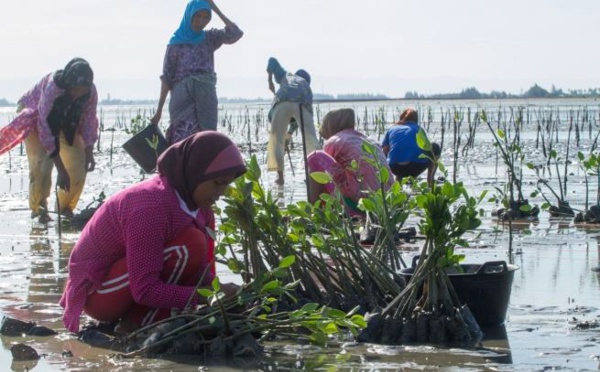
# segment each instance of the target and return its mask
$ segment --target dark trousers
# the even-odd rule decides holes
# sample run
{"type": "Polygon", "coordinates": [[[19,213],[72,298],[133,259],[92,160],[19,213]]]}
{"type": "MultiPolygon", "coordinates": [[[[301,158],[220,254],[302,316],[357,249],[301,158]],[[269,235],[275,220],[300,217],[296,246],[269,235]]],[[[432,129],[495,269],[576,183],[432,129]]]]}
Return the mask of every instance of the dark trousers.
{"type": "MultiPolygon", "coordinates": [[[[431,166],[432,164],[431,160],[427,159],[423,162],[412,162],[404,164],[394,163],[389,165],[392,172],[399,180],[403,178],[411,176],[416,178],[431,166]]],[[[432,153],[435,157],[439,157],[441,153],[441,149],[440,145],[436,143],[432,143],[432,152],[427,152],[425,154],[433,158],[432,153]]]]}

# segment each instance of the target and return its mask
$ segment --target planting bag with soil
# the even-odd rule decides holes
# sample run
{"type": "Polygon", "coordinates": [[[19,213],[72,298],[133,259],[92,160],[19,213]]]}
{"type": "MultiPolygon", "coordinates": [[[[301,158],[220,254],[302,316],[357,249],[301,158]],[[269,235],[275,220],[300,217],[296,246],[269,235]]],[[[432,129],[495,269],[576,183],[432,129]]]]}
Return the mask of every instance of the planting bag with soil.
{"type": "Polygon", "coordinates": [[[160,155],[168,146],[167,141],[157,126],[150,124],[123,144],[123,147],[126,151],[146,173],[151,173],[155,170],[157,160],[160,155]]]}

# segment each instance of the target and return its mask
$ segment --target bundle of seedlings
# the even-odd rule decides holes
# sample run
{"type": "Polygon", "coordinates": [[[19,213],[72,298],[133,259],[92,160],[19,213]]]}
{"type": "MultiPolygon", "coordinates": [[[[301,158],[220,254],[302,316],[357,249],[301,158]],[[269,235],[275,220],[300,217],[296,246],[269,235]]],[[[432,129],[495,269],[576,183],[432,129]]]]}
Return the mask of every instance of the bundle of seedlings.
{"type": "MultiPolygon", "coordinates": [[[[418,261],[410,280],[404,290],[380,312],[368,315],[368,327],[359,334],[360,341],[390,344],[420,343],[474,345],[481,340],[482,334],[467,305],[461,303],[448,276],[450,270],[461,270],[459,263],[465,257],[454,252],[456,246],[469,246],[462,237],[465,232],[477,228],[481,223],[477,206],[484,197],[485,192],[477,199],[470,197],[462,183],[453,184],[447,181],[442,186],[434,185],[432,189],[423,189],[421,194],[416,196],[416,202],[419,208],[420,222],[419,227],[421,232],[426,238],[418,261]],[[464,200],[459,206],[455,205],[460,199],[464,200]]],[[[427,150],[431,145],[421,136],[419,143],[427,150]]]]}
{"type": "MultiPolygon", "coordinates": [[[[400,238],[408,239],[412,236],[416,235],[416,231],[410,234],[409,229],[402,229],[409,215],[409,211],[414,207],[414,198],[402,191],[403,185],[415,180],[406,179],[401,183],[395,182],[390,190],[385,190],[385,186],[392,175],[387,167],[383,167],[377,159],[377,148],[372,144],[365,142],[362,147],[364,155],[362,160],[370,164],[376,171],[380,186],[378,191],[366,193],[359,201],[358,207],[366,213],[366,218],[361,235],[361,244],[365,244],[365,239],[362,235],[366,230],[368,235],[372,235],[371,242],[372,246],[371,253],[379,260],[384,263],[394,272],[406,267],[401,255],[398,245],[400,238]]],[[[327,175],[319,175],[323,178],[322,182],[329,182],[331,178],[327,175]]],[[[358,164],[353,161],[350,167],[358,171],[358,164]]],[[[320,176],[313,173],[313,177],[320,176]]]]}
{"type": "Polygon", "coordinates": [[[511,114],[508,121],[501,122],[502,113],[498,112],[498,119],[497,130],[494,130],[488,118],[485,110],[481,111],[480,118],[488,127],[493,135],[494,141],[493,145],[498,149],[508,171],[508,180],[506,184],[506,191],[496,187],[501,197],[494,198],[496,202],[501,202],[504,206],[492,211],[492,215],[504,220],[510,220],[526,218],[537,217],[540,211],[537,206],[531,206],[528,200],[524,198],[524,194],[522,189],[524,153],[521,144],[521,138],[520,133],[523,120],[523,107],[518,107],[516,115],[511,108],[511,114]]]}
{"type": "MultiPolygon", "coordinates": [[[[564,169],[562,175],[560,168],[562,159],[558,155],[557,151],[553,147],[553,140],[542,141],[543,151],[546,157],[546,163],[548,168],[548,172],[551,173],[551,165],[554,164],[555,168],[559,194],[557,193],[551,185],[549,180],[545,178],[540,174],[542,170],[547,169],[543,166],[536,166],[531,163],[527,163],[528,168],[535,171],[537,178],[537,190],[530,195],[534,197],[541,195],[545,201],[540,208],[548,211],[552,217],[574,217],[575,213],[570,206],[569,201],[565,199],[567,193],[568,177],[569,151],[571,136],[573,129],[573,117],[571,114],[566,146],[566,153],[564,161],[564,169]],[[542,186],[549,190],[556,199],[556,204],[553,204],[543,192],[542,186]],[[545,147],[547,142],[548,148],[545,147]]],[[[560,122],[557,120],[552,127],[551,136],[558,129],[560,122]]],[[[544,135],[542,132],[542,139],[544,139],[544,135]]]]}
{"type": "MultiPolygon", "coordinates": [[[[218,253],[224,256],[230,270],[241,274],[247,282],[276,266],[282,258],[292,255],[296,257],[294,264],[276,272],[277,277],[284,283],[300,282],[294,295],[302,302],[315,302],[346,311],[360,305],[360,313],[382,305],[401,292],[404,280],[386,264],[360,245],[357,239],[354,222],[345,216],[342,198],[325,195],[314,206],[307,202],[298,202],[281,209],[277,200],[260,185],[260,172],[256,159],[252,158],[248,167],[249,171],[237,180],[224,198],[225,206],[220,231],[225,235],[218,247],[218,253]]],[[[292,308],[298,305],[289,303],[292,308]]]]}
{"type": "Polygon", "coordinates": [[[190,306],[178,313],[174,313],[171,317],[135,331],[123,337],[115,338],[110,346],[114,350],[122,352],[121,357],[151,356],[168,357],[172,355],[193,355],[208,360],[250,357],[260,356],[263,351],[262,339],[279,337],[320,344],[334,341],[338,334],[349,332],[355,335],[366,325],[363,316],[356,314],[357,308],[347,313],[313,303],[307,303],[295,311],[277,311],[277,303],[283,298],[293,298],[294,289],[298,283],[282,284],[275,276],[278,270],[284,269],[294,263],[294,256],[284,258],[276,268],[239,289],[235,296],[226,298],[221,288],[218,277],[214,279],[210,288],[198,288],[199,296],[206,297],[207,303],[194,309],[190,306]]]}

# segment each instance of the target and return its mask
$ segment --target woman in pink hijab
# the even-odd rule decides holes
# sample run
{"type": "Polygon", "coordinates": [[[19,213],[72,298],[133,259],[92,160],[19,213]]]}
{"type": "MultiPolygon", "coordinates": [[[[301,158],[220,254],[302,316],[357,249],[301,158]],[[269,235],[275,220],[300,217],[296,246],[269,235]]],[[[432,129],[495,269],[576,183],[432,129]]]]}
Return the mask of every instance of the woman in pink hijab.
{"type": "MultiPolygon", "coordinates": [[[[318,150],[309,154],[307,161],[309,172],[328,172],[332,178],[332,182],[325,185],[318,184],[313,179],[309,179],[310,200],[311,204],[317,201],[321,193],[333,194],[336,188],[340,191],[344,201],[346,209],[351,216],[361,216],[365,213],[358,209],[357,205],[360,198],[370,193],[378,190],[382,187],[378,174],[379,170],[364,159],[370,155],[365,153],[362,148],[365,143],[369,144],[377,149],[375,162],[379,163],[379,168],[389,168],[381,148],[377,143],[355,129],[355,112],[348,107],[328,112],[324,117],[319,132],[324,139],[323,150],[318,150]],[[351,165],[354,160],[357,164],[357,169],[352,169],[351,165]]],[[[392,177],[382,186],[387,190],[393,183],[392,177]]]]}
{"type": "MultiPolygon", "coordinates": [[[[191,298],[191,306],[205,301],[196,293],[195,286],[204,274],[204,284],[209,284],[215,276],[214,243],[209,231],[215,229],[215,218],[211,208],[232,181],[247,170],[237,146],[226,135],[213,131],[204,131],[195,134],[169,147],[158,159],[158,175],[127,188],[109,198],[94,215],[85,227],[70,256],[68,268],[69,276],[60,304],[64,309],[63,321],[69,331],[78,332],[82,311],[98,321],[113,322],[121,320],[133,327],[149,325],[170,315],[172,308],[183,309],[191,298]]],[[[226,295],[233,295],[238,287],[232,284],[223,284],[222,289],[226,295]]]]}

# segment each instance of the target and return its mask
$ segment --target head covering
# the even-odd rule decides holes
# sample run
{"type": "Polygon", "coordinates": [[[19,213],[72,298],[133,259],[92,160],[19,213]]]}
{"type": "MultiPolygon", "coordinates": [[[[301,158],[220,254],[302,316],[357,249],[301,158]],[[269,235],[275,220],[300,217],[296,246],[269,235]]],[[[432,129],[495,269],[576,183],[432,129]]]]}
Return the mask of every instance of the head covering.
{"type": "Polygon", "coordinates": [[[59,88],[64,89],[78,85],[83,85],[90,86],[93,82],[93,71],[87,61],[82,58],[76,57],[68,62],[64,69],[56,71],[53,76],[53,80],[59,88]]]}
{"type": "Polygon", "coordinates": [[[411,122],[418,123],[419,118],[418,116],[418,112],[411,108],[409,108],[404,110],[401,114],[399,120],[395,123],[398,124],[404,124],[408,122],[411,122]]]}
{"type": "Polygon", "coordinates": [[[305,70],[304,69],[300,69],[296,71],[295,74],[296,75],[302,78],[307,81],[308,84],[312,83],[311,82],[311,77],[309,73],[305,70]]]}
{"type": "Polygon", "coordinates": [[[60,152],[60,146],[59,135],[62,131],[66,140],[69,145],[73,145],[78,126],[92,92],[89,92],[74,100],[70,95],[68,89],[74,86],[82,85],[90,87],[93,83],[93,71],[87,61],[81,58],[77,57],[70,60],[63,70],[57,70],[53,75],[53,82],[60,88],[64,90],[62,94],[56,97],[54,101],[51,109],[46,118],[52,135],[54,136],[55,144],[55,151],[49,156],[54,157],[60,152]]]}
{"type": "Polygon", "coordinates": [[[192,20],[194,15],[199,11],[208,11],[211,15],[211,6],[206,0],[190,0],[187,5],[182,19],[179,28],[175,31],[168,44],[170,45],[185,44],[199,44],[205,39],[206,35],[204,30],[197,32],[192,29],[192,20]]]}
{"type": "Polygon", "coordinates": [[[324,116],[322,125],[319,129],[320,135],[325,139],[327,139],[339,132],[345,129],[355,129],[355,113],[353,109],[347,108],[343,108],[341,109],[333,110],[329,112],[324,116]]]}
{"type": "Polygon", "coordinates": [[[198,209],[193,199],[193,193],[200,183],[223,176],[234,174],[236,178],[246,172],[246,167],[238,148],[226,135],[215,131],[202,131],[190,136],[183,140],[172,145],[163,152],[157,161],[159,174],[165,177],[171,186],[175,188],[190,210],[198,209]]]}
{"type": "Polygon", "coordinates": [[[267,70],[268,73],[272,73],[273,74],[276,81],[276,82],[280,82],[282,78],[287,74],[286,70],[282,67],[277,59],[273,57],[270,57],[268,61],[267,70]]]}

